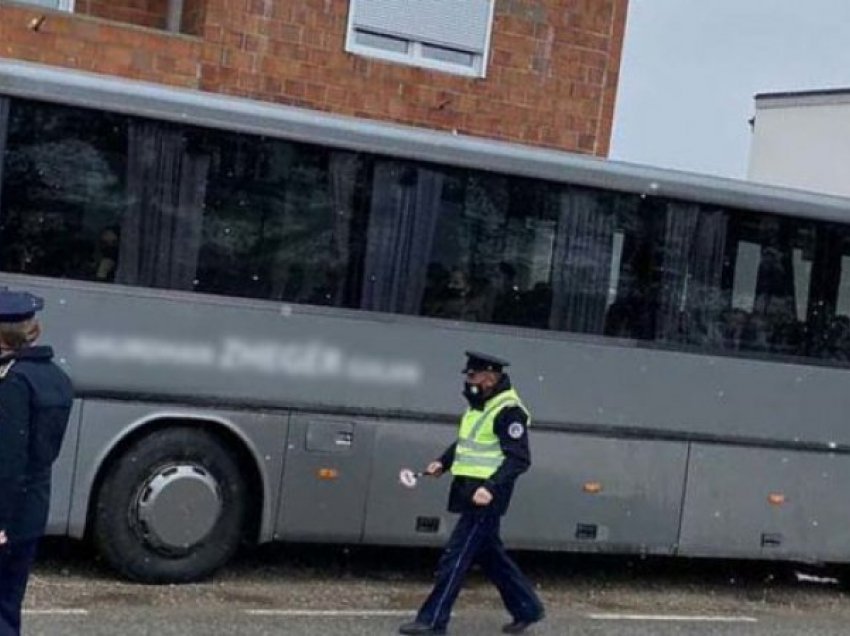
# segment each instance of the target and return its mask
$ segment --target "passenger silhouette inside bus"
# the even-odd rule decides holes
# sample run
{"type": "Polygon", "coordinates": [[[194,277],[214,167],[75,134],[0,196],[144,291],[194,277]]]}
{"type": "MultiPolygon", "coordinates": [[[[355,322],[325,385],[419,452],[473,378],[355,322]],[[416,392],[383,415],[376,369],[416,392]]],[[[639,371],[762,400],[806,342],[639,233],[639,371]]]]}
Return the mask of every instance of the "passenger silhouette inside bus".
{"type": "Polygon", "coordinates": [[[496,294],[493,311],[493,322],[508,325],[525,325],[526,318],[525,303],[518,283],[516,267],[504,261],[499,264],[499,280],[497,284],[496,294]]]}
{"type": "Polygon", "coordinates": [[[96,245],[92,263],[92,279],[104,282],[114,282],[118,263],[119,246],[120,236],[118,226],[108,226],[101,231],[96,245]]]}
{"type": "Polygon", "coordinates": [[[471,279],[465,271],[455,267],[449,274],[442,289],[433,291],[433,296],[425,303],[431,316],[472,321],[488,321],[491,312],[488,297],[489,282],[483,279],[471,279]]]}

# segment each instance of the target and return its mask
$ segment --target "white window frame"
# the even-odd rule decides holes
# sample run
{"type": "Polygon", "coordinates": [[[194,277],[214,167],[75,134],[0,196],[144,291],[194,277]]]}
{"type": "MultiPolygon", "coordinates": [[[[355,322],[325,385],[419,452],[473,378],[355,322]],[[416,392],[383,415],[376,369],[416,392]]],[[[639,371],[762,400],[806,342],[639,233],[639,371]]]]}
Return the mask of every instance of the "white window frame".
{"type": "Polygon", "coordinates": [[[47,6],[30,0],[13,0],[13,2],[31,7],[41,8],[43,9],[61,11],[70,13],[74,11],[75,0],[56,0],[56,6],[54,7],[47,6]]]}
{"type": "Polygon", "coordinates": [[[376,32],[356,29],[354,23],[355,4],[358,0],[349,0],[349,9],[345,48],[348,52],[385,61],[398,63],[476,78],[485,78],[488,64],[495,10],[495,0],[489,0],[488,21],[484,49],[482,53],[449,47],[443,47],[438,43],[420,41],[412,38],[406,39],[396,34],[382,34],[376,32]],[[372,33],[376,35],[383,35],[408,42],[408,53],[395,52],[375,47],[363,45],[356,42],[356,35],[358,31],[364,33],[372,33]],[[423,55],[422,50],[423,44],[430,46],[470,54],[473,58],[473,66],[468,66],[434,59],[423,55]]]}

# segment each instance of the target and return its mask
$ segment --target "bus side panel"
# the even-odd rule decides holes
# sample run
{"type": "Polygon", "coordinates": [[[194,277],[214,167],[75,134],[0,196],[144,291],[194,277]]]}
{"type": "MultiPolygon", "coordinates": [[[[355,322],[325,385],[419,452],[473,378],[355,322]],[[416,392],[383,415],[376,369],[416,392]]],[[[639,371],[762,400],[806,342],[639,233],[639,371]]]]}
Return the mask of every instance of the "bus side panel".
{"type": "Polygon", "coordinates": [[[673,553],[677,540],[687,460],[687,444],[676,442],[612,439],[531,429],[532,463],[531,471],[519,478],[510,510],[504,522],[504,542],[516,547],[580,551],[673,553]]]}
{"type": "Polygon", "coordinates": [[[776,449],[748,448],[695,444],[692,449],[683,519],[680,554],[692,556],[719,556],[834,561],[850,561],[850,495],[846,486],[850,481],[850,456],[776,449]]]}
{"type": "Polygon", "coordinates": [[[77,466],[74,477],[69,526],[69,534],[74,537],[82,537],[86,529],[87,514],[96,477],[109,452],[130,433],[147,424],[158,428],[163,420],[195,422],[200,426],[220,427],[236,434],[241,439],[256,462],[263,485],[263,502],[259,541],[271,541],[273,526],[273,504],[278,498],[277,487],[283,467],[283,451],[286,440],[288,413],[263,413],[192,408],[166,404],[142,403],[102,400],[86,400],[81,424],[77,466]]]}
{"type": "Polygon", "coordinates": [[[51,498],[46,530],[46,534],[55,535],[63,535],[67,533],[71,500],[72,483],[75,465],[82,407],[82,400],[75,400],[70,415],[68,425],[61,449],[52,470],[51,498]]]}
{"type": "MultiPolygon", "coordinates": [[[[532,431],[532,468],[518,480],[511,507],[504,520],[504,540],[513,547],[590,551],[672,553],[677,539],[686,464],[687,447],[684,443],[615,440],[547,431],[532,431]]],[[[423,468],[454,440],[455,426],[399,424],[380,428],[376,443],[377,462],[372,472],[365,536],[366,542],[414,545],[442,545],[457,519],[445,511],[450,475],[438,480],[422,477],[414,490],[405,489],[397,482],[400,467],[423,468]]]]}
{"type": "Polygon", "coordinates": [[[353,542],[360,542],[362,538],[367,488],[373,453],[375,423],[367,419],[307,414],[292,414],[287,444],[285,466],[275,532],[275,539],[353,542]]]}
{"type": "Polygon", "coordinates": [[[413,490],[402,486],[399,480],[399,472],[403,467],[421,472],[432,461],[438,458],[456,438],[457,428],[456,424],[446,424],[415,422],[386,422],[379,425],[375,446],[376,461],[371,474],[364,539],[367,543],[409,545],[443,545],[456,521],[456,515],[449,515],[446,510],[451,475],[445,475],[439,479],[422,476],[413,490]]]}

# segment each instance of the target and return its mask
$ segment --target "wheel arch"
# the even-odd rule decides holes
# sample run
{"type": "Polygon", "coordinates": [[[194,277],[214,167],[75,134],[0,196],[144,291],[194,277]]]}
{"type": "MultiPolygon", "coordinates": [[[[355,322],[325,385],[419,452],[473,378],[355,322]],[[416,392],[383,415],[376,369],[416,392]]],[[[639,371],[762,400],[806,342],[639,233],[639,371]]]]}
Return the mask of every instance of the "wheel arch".
{"type": "Polygon", "coordinates": [[[249,499],[247,503],[247,514],[244,540],[258,541],[271,494],[268,479],[260,469],[260,456],[251,440],[231,421],[218,415],[189,413],[162,410],[150,413],[129,423],[101,453],[93,481],[88,489],[84,527],[78,535],[90,539],[98,496],[104,480],[110,469],[132,445],[155,431],[171,428],[186,428],[200,430],[210,433],[219,440],[227,451],[233,454],[241,473],[245,476],[249,499]]]}

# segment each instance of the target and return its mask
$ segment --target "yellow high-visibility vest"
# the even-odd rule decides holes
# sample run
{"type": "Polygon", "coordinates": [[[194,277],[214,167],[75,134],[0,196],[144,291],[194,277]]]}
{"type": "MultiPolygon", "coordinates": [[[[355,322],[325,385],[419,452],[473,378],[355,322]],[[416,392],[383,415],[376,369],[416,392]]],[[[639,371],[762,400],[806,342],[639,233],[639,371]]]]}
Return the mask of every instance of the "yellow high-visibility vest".
{"type": "Polygon", "coordinates": [[[528,426],[531,418],[515,390],[509,389],[487,400],[482,411],[467,409],[461,420],[460,429],[451,471],[454,476],[463,476],[486,479],[493,475],[502,463],[504,458],[499,439],[494,430],[495,419],[503,408],[519,407],[526,413],[528,426]]]}

